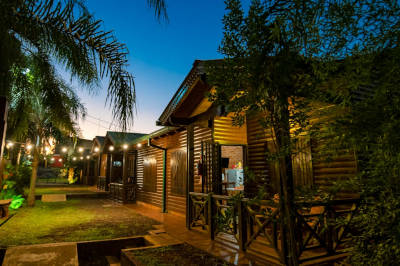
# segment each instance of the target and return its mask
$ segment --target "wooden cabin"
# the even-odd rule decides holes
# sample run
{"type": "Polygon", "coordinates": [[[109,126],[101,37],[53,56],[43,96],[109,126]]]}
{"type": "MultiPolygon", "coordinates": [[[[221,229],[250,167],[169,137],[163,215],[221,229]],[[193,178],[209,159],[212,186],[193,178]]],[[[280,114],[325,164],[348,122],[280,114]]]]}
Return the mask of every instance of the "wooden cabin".
{"type": "Polygon", "coordinates": [[[89,154],[85,156],[83,155],[78,159],[82,159],[85,163],[84,168],[86,175],[87,185],[97,185],[99,182],[98,177],[99,179],[100,173],[101,158],[100,154],[103,152],[104,144],[105,137],[101,136],[96,136],[93,140],[92,142],[92,146],[89,154]]]}
{"type": "Polygon", "coordinates": [[[97,164],[99,168],[98,173],[98,181],[97,185],[100,190],[110,191],[110,195],[116,200],[125,202],[128,198],[133,199],[135,193],[131,185],[136,183],[136,162],[135,164],[136,156],[136,150],[133,144],[136,140],[146,135],[145,134],[139,133],[129,133],[108,131],[104,139],[103,146],[99,141],[99,150],[95,153],[98,153],[97,158],[97,164]],[[129,186],[129,191],[126,190],[129,186]]]}
{"type": "MultiPolygon", "coordinates": [[[[275,217],[270,217],[265,213],[258,213],[247,205],[246,210],[234,203],[231,196],[243,191],[246,196],[255,195],[261,186],[270,188],[274,194],[278,181],[275,165],[267,160],[267,153],[271,148],[272,137],[269,130],[262,127],[257,116],[247,117],[242,127],[232,126],[232,114],[226,112],[223,106],[216,106],[205,97],[212,87],[205,80],[204,61],[195,60],[191,70],[157,121],[157,125],[166,127],[135,143],[143,146],[138,150],[137,169],[138,200],[161,207],[163,211],[174,211],[186,214],[187,227],[192,228],[197,226],[208,231],[212,240],[218,233],[215,217],[222,216],[232,213],[243,216],[235,218],[223,217],[220,221],[225,219],[231,223],[225,227],[238,241],[239,246],[244,250],[254,246],[253,242],[260,237],[261,232],[271,223],[258,222],[264,225],[260,229],[255,221],[263,215],[265,220],[279,220],[280,215],[274,212],[275,217]],[[244,170],[248,169],[252,175],[251,179],[244,170]],[[226,212],[225,209],[232,209],[234,212],[226,212]],[[252,230],[246,232],[246,225],[252,230]]],[[[326,162],[320,158],[318,152],[324,144],[308,137],[298,142],[301,149],[293,158],[293,166],[294,182],[296,187],[317,185],[322,188],[328,188],[333,181],[354,176],[357,168],[354,154],[346,151],[326,162]]],[[[314,229],[307,227],[306,222],[299,222],[300,232],[311,231],[310,236],[299,248],[299,260],[304,261],[323,256],[331,256],[341,248],[341,234],[334,237],[315,237],[326,231],[317,229],[321,226],[327,226],[325,216],[337,217],[354,213],[353,203],[338,202],[341,209],[352,206],[349,212],[336,212],[336,207],[322,208],[325,212],[317,215],[321,219],[314,229]],[[306,250],[311,246],[311,240],[319,242],[318,248],[322,248],[322,252],[309,255],[306,250]]],[[[280,230],[278,226],[268,232],[274,231],[275,238],[264,238],[270,250],[266,256],[271,256],[271,262],[280,263],[282,257],[281,240],[276,238],[280,230]]]]}
{"type": "MultiPolygon", "coordinates": [[[[271,148],[272,140],[271,131],[263,128],[257,115],[246,117],[244,124],[240,127],[232,125],[232,114],[225,111],[223,106],[215,106],[206,96],[212,87],[205,82],[204,65],[205,61],[196,60],[191,70],[157,121],[157,125],[181,127],[185,127],[187,133],[188,165],[188,182],[190,191],[207,193],[212,192],[220,194],[233,194],[237,191],[244,190],[248,196],[256,192],[260,183],[268,183],[272,189],[276,187],[277,179],[274,174],[275,170],[273,164],[267,162],[266,154],[271,148]],[[254,174],[257,180],[247,180],[243,171],[244,167],[254,174]],[[201,165],[202,170],[196,171],[201,165]]],[[[322,188],[328,186],[339,177],[343,178],[356,175],[356,163],[354,155],[350,152],[345,152],[341,155],[331,159],[328,164],[317,158],[321,144],[308,138],[297,142],[301,147],[301,151],[293,157],[294,183],[298,186],[305,186],[317,185],[322,188]]]]}

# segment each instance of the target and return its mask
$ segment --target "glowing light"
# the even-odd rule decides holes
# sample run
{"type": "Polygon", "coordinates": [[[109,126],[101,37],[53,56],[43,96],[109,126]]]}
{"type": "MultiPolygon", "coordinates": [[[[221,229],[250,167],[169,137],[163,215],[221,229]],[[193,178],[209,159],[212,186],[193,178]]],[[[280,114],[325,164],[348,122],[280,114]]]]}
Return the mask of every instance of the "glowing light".
{"type": "Polygon", "coordinates": [[[33,146],[30,144],[29,143],[26,147],[26,148],[28,151],[32,149],[33,146]]]}
{"type": "Polygon", "coordinates": [[[139,142],[137,145],[138,148],[141,148],[142,146],[141,142],[140,144],[139,142]]]}
{"type": "Polygon", "coordinates": [[[112,151],[114,150],[114,146],[109,146],[109,150],[112,151]]]}
{"type": "Polygon", "coordinates": [[[82,147],[79,147],[78,150],[81,154],[84,150],[82,147]]]}
{"type": "Polygon", "coordinates": [[[63,161],[61,157],[58,161],[61,162],[63,161]]]}
{"type": "Polygon", "coordinates": [[[76,157],[73,157],[72,160],[75,161],[76,161],[76,157]]]}
{"type": "Polygon", "coordinates": [[[86,159],[90,159],[90,156],[88,155],[87,154],[86,159]]]}
{"type": "Polygon", "coordinates": [[[81,155],[80,160],[83,160],[84,157],[82,156],[81,155]]]}
{"type": "Polygon", "coordinates": [[[47,152],[51,149],[47,146],[44,148],[46,152],[47,152]]]}
{"type": "Polygon", "coordinates": [[[51,157],[51,161],[54,161],[56,159],[52,158],[51,157]]]}
{"type": "Polygon", "coordinates": [[[99,150],[98,146],[97,148],[96,146],[94,149],[95,152],[98,152],[99,150]]]}
{"type": "Polygon", "coordinates": [[[29,155],[27,156],[29,160],[32,156],[30,155],[29,155]]]}
{"type": "Polygon", "coordinates": [[[62,150],[63,153],[66,153],[67,152],[67,148],[65,147],[63,147],[62,150]]]}
{"type": "Polygon", "coordinates": [[[123,147],[124,150],[127,150],[128,148],[128,144],[124,144],[123,147]]]}
{"type": "Polygon", "coordinates": [[[7,148],[12,148],[14,144],[13,142],[8,142],[7,144],[7,148]]]}

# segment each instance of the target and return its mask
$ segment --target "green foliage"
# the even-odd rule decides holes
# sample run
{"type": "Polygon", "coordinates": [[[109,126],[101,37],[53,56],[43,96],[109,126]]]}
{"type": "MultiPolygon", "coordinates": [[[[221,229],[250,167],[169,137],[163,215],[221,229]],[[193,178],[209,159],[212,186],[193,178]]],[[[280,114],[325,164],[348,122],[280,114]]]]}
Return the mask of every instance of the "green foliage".
{"type": "MultiPolygon", "coordinates": [[[[353,255],[349,261],[355,265],[396,265],[400,259],[399,209],[400,197],[400,132],[400,95],[398,87],[400,83],[400,51],[399,44],[400,7],[398,1],[376,0],[324,1],[289,0],[253,1],[246,15],[239,0],[226,0],[227,13],[224,17],[224,35],[219,51],[225,56],[224,60],[213,61],[207,68],[208,83],[217,86],[208,97],[217,105],[224,106],[226,111],[235,113],[232,124],[241,125],[250,115],[259,114],[262,127],[270,129],[275,142],[275,149],[267,154],[268,161],[276,161],[290,169],[290,157],[294,151],[296,137],[309,133],[312,138],[325,142],[321,156],[327,160],[343,152],[356,151],[360,176],[346,184],[361,192],[362,204],[354,222],[358,229],[353,232],[353,255]],[[319,117],[336,118],[310,125],[310,112],[319,117]],[[299,131],[288,135],[288,124],[299,126],[299,131]],[[336,105],[326,109],[312,103],[336,105]]],[[[332,185],[329,198],[343,188],[344,184],[338,183],[332,185]]],[[[319,191],[300,191],[311,198],[319,191]]],[[[268,191],[265,187],[258,191],[267,196],[268,191]]],[[[280,182],[285,183],[285,178],[280,175],[280,182]]]]}
{"type": "Polygon", "coordinates": [[[7,164],[5,168],[4,174],[8,175],[7,181],[13,182],[13,189],[15,190],[16,194],[23,194],[24,192],[24,188],[28,187],[29,185],[31,174],[32,169],[31,167],[31,163],[28,161],[23,161],[17,168],[11,164],[7,164]]]}
{"type": "MultiPolygon", "coordinates": [[[[83,1],[78,0],[56,1],[48,0],[40,1],[20,0],[18,1],[1,1],[0,8],[0,34],[5,43],[2,47],[0,61],[2,66],[1,71],[4,75],[1,80],[0,93],[7,96],[11,95],[8,84],[15,77],[10,77],[8,72],[23,60],[24,55],[38,52],[43,57],[54,59],[70,71],[72,77],[78,78],[82,86],[87,87],[90,91],[99,84],[99,80],[106,77],[110,80],[107,92],[107,100],[113,108],[114,117],[121,121],[121,125],[125,128],[133,114],[133,110],[135,103],[135,94],[133,76],[126,71],[128,50],[125,45],[117,42],[113,32],[101,30],[101,20],[96,20],[88,11],[83,1]]],[[[164,0],[148,2],[160,12],[165,10],[164,0]]],[[[53,93],[51,87],[43,87],[44,95],[51,97],[53,93]]]]}
{"type": "Polygon", "coordinates": [[[0,198],[1,200],[6,199],[10,199],[12,200],[10,205],[9,208],[12,209],[17,209],[22,206],[23,203],[25,199],[21,196],[23,195],[16,195],[16,189],[15,187],[16,183],[15,181],[5,180],[2,185],[2,189],[0,192],[0,198]]]}

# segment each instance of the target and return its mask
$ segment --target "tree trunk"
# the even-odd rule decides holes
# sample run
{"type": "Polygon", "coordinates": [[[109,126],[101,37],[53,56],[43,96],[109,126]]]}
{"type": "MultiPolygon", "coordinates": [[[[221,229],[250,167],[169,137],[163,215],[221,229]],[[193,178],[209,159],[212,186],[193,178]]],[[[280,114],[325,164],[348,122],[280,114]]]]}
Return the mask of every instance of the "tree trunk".
{"type": "Polygon", "coordinates": [[[294,186],[290,145],[291,143],[290,138],[289,105],[287,99],[281,101],[280,106],[282,107],[278,116],[279,118],[278,124],[274,127],[278,147],[278,151],[286,150],[285,156],[280,158],[279,163],[279,177],[280,206],[282,216],[281,219],[282,250],[284,257],[284,261],[285,265],[298,265],[297,246],[296,236],[295,219],[294,194],[294,186]]]}
{"type": "Polygon", "coordinates": [[[38,148],[36,145],[33,149],[33,154],[32,171],[30,183],[30,186],[28,198],[28,206],[33,207],[35,203],[35,190],[37,178],[37,173],[39,162],[39,153],[38,148]]]}

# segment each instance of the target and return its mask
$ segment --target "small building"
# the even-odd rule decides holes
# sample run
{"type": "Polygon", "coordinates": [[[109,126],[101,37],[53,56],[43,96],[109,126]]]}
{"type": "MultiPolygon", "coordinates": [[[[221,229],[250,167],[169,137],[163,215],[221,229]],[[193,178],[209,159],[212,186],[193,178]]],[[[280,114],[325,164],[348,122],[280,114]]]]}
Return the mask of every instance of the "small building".
{"type": "MultiPolygon", "coordinates": [[[[171,211],[185,214],[188,229],[197,226],[209,232],[212,239],[220,232],[215,223],[223,221],[227,223],[226,228],[238,241],[239,246],[244,250],[253,247],[255,239],[262,237],[269,248],[265,249],[274,262],[279,262],[284,250],[281,246],[281,241],[275,237],[279,234],[279,227],[268,228],[270,236],[260,235],[267,226],[279,220],[280,212],[262,213],[249,209],[245,211],[233,201],[231,196],[241,192],[250,197],[256,195],[261,188],[269,190],[271,196],[279,190],[279,170],[274,162],[268,161],[267,154],[274,148],[271,130],[263,127],[259,121],[260,115],[247,116],[241,127],[232,125],[232,113],[227,112],[223,106],[217,106],[208,100],[206,95],[213,87],[206,82],[205,69],[205,61],[196,60],[191,70],[155,124],[163,128],[133,142],[137,151],[136,168],[137,200],[160,207],[163,212],[171,211]],[[238,223],[248,224],[242,228],[238,223]],[[240,213],[246,212],[245,219],[240,213]],[[250,231],[244,232],[247,225],[250,231]],[[229,212],[235,216],[228,217],[229,212]]],[[[308,135],[298,139],[296,143],[298,152],[292,156],[294,183],[296,187],[310,187],[316,185],[323,189],[329,188],[333,182],[355,176],[357,169],[355,154],[347,150],[331,158],[329,162],[321,160],[319,151],[324,144],[317,139],[313,139],[308,135]]],[[[341,207],[334,206],[329,208],[321,207],[321,213],[313,216],[318,217],[319,221],[310,228],[306,220],[299,220],[299,232],[308,232],[307,240],[299,248],[299,259],[304,261],[323,256],[330,256],[342,248],[340,240],[344,236],[338,231],[349,230],[344,227],[335,232],[336,236],[326,237],[322,228],[327,225],[325,217],[330,215],[337,217],[354,214],[354,201],[336,203],[341,207]],[[317,247],[322,249],[305,258],[306,250],[312,246],[312,241],[317,241],[317,247]],[[341,212],[350,206],[352,210],[341,212]]],[[[312,119],[318,122],[319,116],[312,119]]]]}
{"type": "Polygon", "coordinates": [[[118,197],[120,200],[125,202],[128,198],[133,200],[135,191],[132,186],[136,181],[136,177],[135,173],[136,169],[136,150],[133,144],[138,139],[146,135],[141,133],[132,133],[108,131],[104,139],[100,137],[96,137],[93,142],[92,151],[92,162],[95,162],[97,177],[97,185],[100,190],[110,191],[111,193],[115,193],[115,188],[118,188],[118,197]],[[127,191],[128,185],[129,187],[129,191],[127,191]]]}

